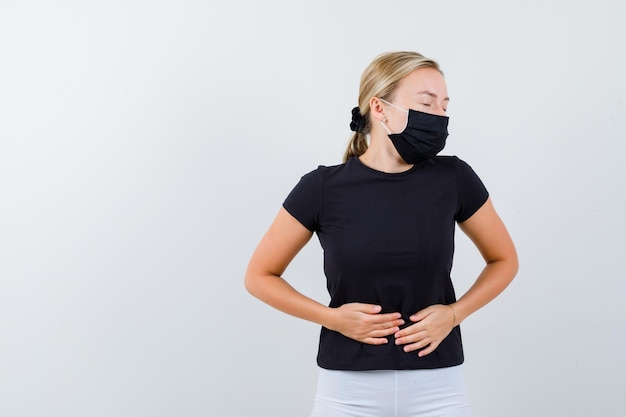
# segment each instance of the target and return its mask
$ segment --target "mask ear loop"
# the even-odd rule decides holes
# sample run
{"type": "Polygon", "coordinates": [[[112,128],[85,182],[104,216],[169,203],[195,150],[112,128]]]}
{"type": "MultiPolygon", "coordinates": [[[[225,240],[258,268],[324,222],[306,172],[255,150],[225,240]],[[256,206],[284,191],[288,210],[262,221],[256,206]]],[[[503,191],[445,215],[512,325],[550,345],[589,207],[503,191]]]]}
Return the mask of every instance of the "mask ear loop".
{"type": "Polygon", "coordinates": [[[380,122],[382,126],[386,131],[388,135],[394,134],[389,130],[389,129],[386,124],[387,119],[386,118],[380,121],[380,122]]]}
{"type": "MultiPolygon", "coordinates": [[[[408,116],[409,110],[405,109],[404,109],[400,107],[381,98],[378,99],[381,100],[381,101],[393,107],[406,113],[407,115],[407,119],[405,125],[405,127],[401,130],[404,131],[408,125],[408,116]]],[[[388,135],[394,134],[390,131],[390,130],[386,125],[387,120],[385,117],[381,122],[381,123],[383,127],[386,131],[388,135]]]]}

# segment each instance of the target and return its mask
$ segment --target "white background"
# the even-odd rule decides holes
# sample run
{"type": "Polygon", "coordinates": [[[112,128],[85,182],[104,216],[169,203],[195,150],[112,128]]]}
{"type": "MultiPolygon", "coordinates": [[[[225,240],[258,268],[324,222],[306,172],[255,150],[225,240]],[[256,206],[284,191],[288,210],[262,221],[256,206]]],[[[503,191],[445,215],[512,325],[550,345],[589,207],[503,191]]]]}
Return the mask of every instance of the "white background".
{"type": "MultiPolygon", "coordinates": [[[[626,103],[623,6],[619,0],[609,1],[315,1],[0,1],[0,416],[308,416],[316,383],[317,326],[275,312],[246,293],[242,279],[250,254],[299,177],[317,166],[339,163],[349,136],[350,109],[356,105],[360,73],[378,53],[395,50],[416,50],[441,62],[450,94],[450,136],[444,154],[454,154],[469,162],[485,182],[518,247],[522,267],[517,278],[501,297],[463,323],[467,379],[475,416],[623,416],[626,375],[624,248],[626,103]]],[[[314,237],[284,276],[304,293],[327,302],[319,244],[314,237]]],[[[466,290],[482,266],[478,252],[459,233],[453,277],[459,293],[466,290]]]]}

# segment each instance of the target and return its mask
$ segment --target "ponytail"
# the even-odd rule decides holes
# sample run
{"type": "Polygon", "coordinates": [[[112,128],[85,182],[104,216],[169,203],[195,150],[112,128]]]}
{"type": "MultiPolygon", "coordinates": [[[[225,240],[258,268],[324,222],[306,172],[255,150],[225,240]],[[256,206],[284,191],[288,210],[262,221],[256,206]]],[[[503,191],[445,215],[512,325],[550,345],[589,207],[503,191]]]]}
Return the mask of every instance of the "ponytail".
{"type": "MultiPolygon", "coordinates": [[[[352,119],[350,125],[350,129],[354,132],[350,140],[346,151],[344,154],[343,162],[345,163],[350,157],[363,155],[368,148],[367,137],[366,135],[369,130],[368,118],[361,113],[361,109],[357,106],[352,109],[352,119]]],[[[367,107],[369,111],[369,106],[367,106],[367,107]]]]}
{"type": "Polygon", "coordinates": [[[363,154],[368,148],[367,137],[365,133],[354,132],[350,140],[347,148],[344,154],[343,160],[344,164],[350,158],[354,156],[359,156],[363,154]]]}

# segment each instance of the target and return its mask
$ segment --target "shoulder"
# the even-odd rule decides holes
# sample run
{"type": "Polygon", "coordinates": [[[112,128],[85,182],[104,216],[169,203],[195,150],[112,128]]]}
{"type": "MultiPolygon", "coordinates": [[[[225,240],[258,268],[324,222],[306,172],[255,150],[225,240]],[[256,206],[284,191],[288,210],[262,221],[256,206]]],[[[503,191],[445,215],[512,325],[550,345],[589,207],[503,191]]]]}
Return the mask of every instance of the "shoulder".
{"type": "Polygon", "coordinates": [[[292,191],[290,197],[296,195],[300,195],[304,198],[309,198],[312,194],[317,194],[321,191],[328,176],[328,175],[341,169],[344,164],[340,165],[330,166],[320,165],[316,168],[302,175],[298,182],[292,191]]]}
{"type": "Polygon", "coordinates": [[[340,165],[334,165],[330,166],[326,165],[320,165],[315,169],[305,174],[305,176],[309,175],[310,176],[314,176],[325,175],[326,173],[335,171],[341,167],[345,165],[346,164],[342,164],[340,165]]]}
{"type": "Polygon", "coordinates": [[[326,177],[343,171],[346,169],[347,163],[342,164],[326,166],[328,165],[320,165],[315,169],[306,173],[302,176],[302,180],[311,182],[322,181],[326,177]]]}
{"type": "Polygon", "coordinates": [[[469,163],[455,155],[450,155],[448,156],[438,156],[433,159],[437,165],[451,169],[455,170],[457,174],[464,174],[468,172],[474,172],[472,168],[469,163]]]}
{"type": "Polygon", "coordinates": [[[465,162],[457,156],[455,155],[444,155],[442,156],[436,156],[436,157],[432,159],[437,163],[441,165],[450,166],[455,166],[459,164],[465,164],[465,162]]]}

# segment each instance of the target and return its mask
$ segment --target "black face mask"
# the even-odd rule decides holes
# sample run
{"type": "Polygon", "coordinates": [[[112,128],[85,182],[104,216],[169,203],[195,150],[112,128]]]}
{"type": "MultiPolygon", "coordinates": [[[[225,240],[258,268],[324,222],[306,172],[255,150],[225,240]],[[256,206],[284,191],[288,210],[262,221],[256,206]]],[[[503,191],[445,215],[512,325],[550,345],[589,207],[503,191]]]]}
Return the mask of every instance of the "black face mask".
{"type": "MultiPolygon", "coordinates": [[[[395,134],[389,133],[388,135],[397,151],[405,162],[412,164],[434,157],[444,148],[448,134],[447,128],[449,117],[445,116],[435,115],[409,109],[407,124],[404,130],[400,133],[395,134]]],[[[403,111],[408,111],[389,103],[387,103],[403,111]]],[[[383,127],[389,132],[389,131],[383,123],[383,127]]]]}

